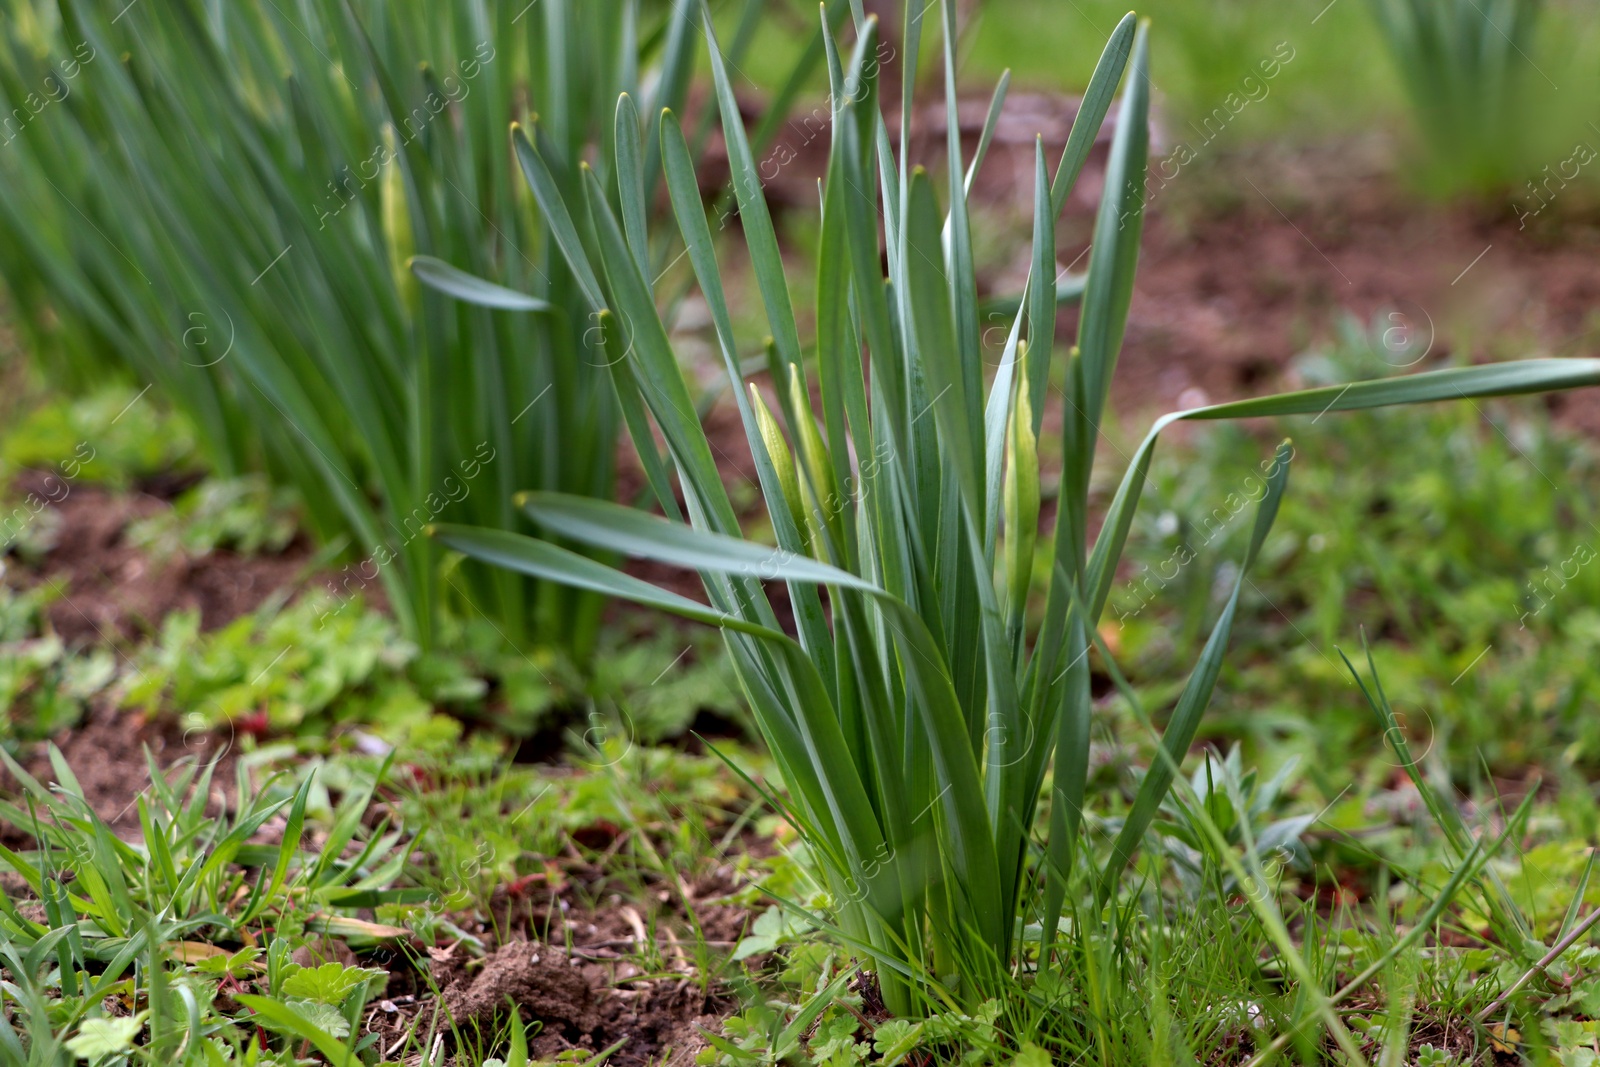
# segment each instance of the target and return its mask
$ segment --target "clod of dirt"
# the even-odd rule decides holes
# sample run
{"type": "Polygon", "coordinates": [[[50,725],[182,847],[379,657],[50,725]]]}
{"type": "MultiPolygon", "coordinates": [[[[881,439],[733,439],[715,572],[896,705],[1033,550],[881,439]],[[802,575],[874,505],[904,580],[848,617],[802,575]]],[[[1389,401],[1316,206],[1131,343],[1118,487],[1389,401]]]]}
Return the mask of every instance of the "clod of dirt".
{"type": "Polygon", "coordinates": [[[457,1025],[491,1022],[495,1013],[505,1007],[508,998],[543,1023],[543,1032],[563,1031],[576,1036],[590,1033],[599,1026],[596,991],[580,970],[559,950],[533,942],[513,941],[501,946],[474,976],[459,978],[442,992],[447,1012],[457,1025]]]}

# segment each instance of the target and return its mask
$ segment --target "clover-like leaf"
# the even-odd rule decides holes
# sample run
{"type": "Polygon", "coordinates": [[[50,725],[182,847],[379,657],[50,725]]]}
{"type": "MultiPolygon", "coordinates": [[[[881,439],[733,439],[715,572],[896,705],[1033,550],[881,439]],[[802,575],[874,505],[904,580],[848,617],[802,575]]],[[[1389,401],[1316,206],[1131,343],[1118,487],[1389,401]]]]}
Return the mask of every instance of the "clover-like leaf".
{"type": "Polygon", "coordinates": [[[83,1059],[93,1061],[127,1052],[143,1029],[147,1011],[130,1017],[120,1018],[99,1017],[86,1019],[81,1023],[77,1034],[65,1043],[68,1050],[83,1059]]]}
{"type": "Polygon", "coordinates": [[[873,1035],[873,1046],[882,1058],[881,1063],[887,1067],[892,1067],[900,1062],[922,1042],[924,1023],[893,1019],[879,1025],[873,1035]]]}
{"type": "Polygon", "coordinates": [[[260,970],[262,966],[258,961],[262,953],[258,948],[247,946],[234,953],[209,956],[194,963],[195,971],[207,975],[229,975],[240,979],[253,970],[260,970]]]}
{"type": "Polygon", "coordinates": [[[349,1035],[350,1029],[349,1022],[333,1004],[298,998],[287,1000],[285,1005],[307,1022],[336,1038],[343,1039],[349,1035]]]}

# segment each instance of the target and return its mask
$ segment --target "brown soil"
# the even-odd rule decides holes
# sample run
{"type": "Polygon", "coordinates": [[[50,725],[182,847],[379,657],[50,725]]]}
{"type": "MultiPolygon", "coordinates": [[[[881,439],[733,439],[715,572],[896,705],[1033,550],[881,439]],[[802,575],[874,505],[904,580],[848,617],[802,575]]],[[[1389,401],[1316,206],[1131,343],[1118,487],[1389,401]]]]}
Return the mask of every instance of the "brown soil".
{"type": "MultiPolygon", "coordinates": [[[[1522,229],[1507,204],[1444,206],[1417,201],[1397,186],[1377,147],[1356,142],[1280,156],[1267,152],[1235,157],[1152,188],[1152,204],[1114,397],[1123,410],[1145,412],[1264,393],[1295,384],[1285,369],[1294,357],[1328,340],[1344,316],[1415,341],[1402,353],[1373,345],[1372,376],[1401,367],[1423,371],[1445,359],[1473,362],[1540,356],[1592,356],[1600,336],[1600,230],[1573,199],[1564,218],[1553,214],[1522,229]]],[[[1590,391],[1553,401],[1565,423],[1600,434],[1600,394],[1590,391]]],[[[1077,253],[1086,239],[1087,220],[1069,217],[1063,231],[1077,230],[1079,243],[1062,261],[1077,253]]]]}
{"type": "MultiPolygon", "coordinates": [[[[234,799],[234,755],[228,731],[185,731],[176,720],[165,717],[149,720],[140,715],[97,706],[89,712],[82,723],[54,738],[91,808],[119,834],[136,838],[141,831],[134,801],[149,785],[146,751],[171,779],[174,768],[183,760],[202,766],[216,762],[208,808],[215,813],[234,799]]],[[[41,744],[22,762],[26,771],[47,786],[59,781],[41,744]]],[[[0,842],[13,847],[20,831],[8,826],[0,827],[0,842]]],[[[0,772],[0,780],[8,794],[20,787],[8,772],[0,772]]]]}
{"type": "MultiPolygon", "coordinates": [[[[198,559],[181,556],[162,561],[125,542],[126,527],[171,505],[148,493],[119,494],[91,485],[79,485],[51,509],[61,522],[58,543],[34,567],[11,561],[5,568],[6,581],[21,587],[43,586],[55,591],[56,599],[45,609],[50,625],[69,645],[88,643],[110,645],[156,632],[168,613],[198,609],[203,629],[216,629],[254,610],[276,592],[305,585],[314,549],[304,537],[297,537],[282,554],[247,557],[221,550],[198,559]]],[[[25,471],[16,481],[16,493],[41,492],[46,474],[25,471]]]]}
{"type": "MultiPolygon", "coordinates": [[[[602,824],[575,831],[564,854],[545,858],[544,872],[495,888],[486,915],[466,913],[451,916],[458,929],[490,946],[480,959],[462,942],[398,944],[356,955],[342,942],[326,938],[295,956],[303,966],[329,959],[387,969],[390,975],[384,995],[371,1004],[364,1029],[379,1034],[388,1058],[412,1056],[438,1045],[441,1064],[477,1062],[456,1056],[455,1026],[466,1037],[493,1040],[509,997],[529,1025],[530,1047],[536,1058],[549,1059],[572,1047],[599,1051],[626,1039],[608,1062],[624,1067],[660,1064],[688,1065],[703,1045],[699,1027],[715,1029],[737,1003],[718,984],[705,979],[695,963],[696,927],[713,953],[726,953],[742,938],[754,914],[725,900],[742,885],[732,867],[726,864],[693,879],[644,876],[611,889],[615,875],[606,860],[622,844],[623,830],[602,824]]],[[[57,739],[91,806],[123,834],[138,834],[133,798],[148,781],[141,748],[146,745],[163,768],[184,757],[222,757],[210,791],[208,808],[217,813],[234,804],[232,763],[223,734],[183,736],[173,724],[102,712],[57,739]]],[[[770,856],[773,843],[747,833],[731,845],[735,852],[770,856]]],[[[33,848],[32,838],[8,826],[0,831],[0,842],[12,848],[33,848]]],[[[39,752],[25,764],[40,781],[54,781],[48,760],[39,752]]],[[[27,887],[17,882],[4,887],[26,901],[27,887]]]]}
{"type": "Polygon", "coordinates": [[[368,1015],[367,1031],[378,1033],[386,1054],[440,1045],[443,1050],[456,1051],[452,1022],[466,1038],[492,1039],[509,1003],[517,1006],[530,1033],[530,1051],[536,1059],[550,1059],[571,1048],[598,1051],[623,1042],[607,1062],[623,1067],[650,1064],[689,1064],[704,1044],[697,1027],[716,1028],[734,1004],[726,998],[707,994],[693,976],[639,979],[637,966],[594,963],[580,947],[571,951],[538,941],[510,940],[480,960],[465,961],[452,949],[430,951],[431,982],[442,990],[438,997],[411,995],[381,999],[368,1015]]]}

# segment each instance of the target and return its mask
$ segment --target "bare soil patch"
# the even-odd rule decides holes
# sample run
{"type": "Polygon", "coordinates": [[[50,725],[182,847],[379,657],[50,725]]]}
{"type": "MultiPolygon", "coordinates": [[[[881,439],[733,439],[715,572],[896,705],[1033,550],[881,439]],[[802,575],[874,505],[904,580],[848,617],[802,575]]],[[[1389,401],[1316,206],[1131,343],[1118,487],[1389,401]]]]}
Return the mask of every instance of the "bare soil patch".
{"type": "MultiPolygon", "coordinates": [[[[249,613],[279,591],[306,585],[314,547],[300,535],[279,555],[244,556],[223,549],[197,559],[180,555],[160,560],[126,541],[127,527],[170,506],[167,501],[145,492],[117,493],[92,485],[79,485],[51,508],[60,524],[58,543],[33,567],[12,559],[6,565],[6,580],[18,587],[45,586],[57,591],[57,598],[45,609],[50,626],[69,646],[90,643],[109,645],[156,633],[165,617],[174,611],[199,610],[203,629],[213,630],[249,613]]],[[[23,472],[15,482],[17,493],[40,492],[46,473],[23,472]]]]}
{"type": "MultiPolygon", "coordinates": [[[[1600,227],[1577,197],[1524,227],[1508,203],[1440,205],[1417,200],[1401,188],[1378,147],[1360,142],[1284,154],[1265,151],[1234,156],[1192,175],[1180,173],[1167,188],[1152,187],[1153,199],[1114,397],[1121,410],[1146,412],[1265,393],[1296,384],[1285,371],[1292,358],[1331,338],[1341,319],[1352,316],[1376,332],[1372,373],[1428,369],[1449,358],[1468,363],[1538,356],[1591,356],[1600,337],[1600,227]]],[[[1565,423],[1600,434],[1600,394],[1591,391],[1549,401],[1565,423]]],[[[1069,217],[1064,229],[1080,231],[1068,259],[1086,244],[1088,221],[1069,217]]],[[[1063,321],[1063,338],[1070,338],[1076,321],[1063,321]]]]}

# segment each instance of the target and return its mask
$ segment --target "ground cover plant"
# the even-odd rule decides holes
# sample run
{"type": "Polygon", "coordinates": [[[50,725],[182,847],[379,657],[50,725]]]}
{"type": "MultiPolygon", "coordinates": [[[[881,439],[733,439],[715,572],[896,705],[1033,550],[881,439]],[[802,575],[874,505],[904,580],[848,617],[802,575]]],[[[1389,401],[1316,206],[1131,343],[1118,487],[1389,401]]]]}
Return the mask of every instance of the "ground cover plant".
{"type": "Polygon", "coordinates": [[[620,618],[599,638],[597,662],[586,664],[553,648],[512,650],[493,621],[469,610],[440,613],[441,647],[423,649],[377,601],[329,594],[320,571],[331,557],[306,546],[298,501],[256,476],[227,478],[206,474],[186,419],[119,386],[75,398],[55,395],[34,382],[26,386],[28,412],[0,430],[0,469],[9,486],[0,496],[0,564],[9,581],[0,590],[0,702],[0,745],[16,747],[78,726],[97,703],[153,718],[176,717],[187,730],[223,729],[258,738],[296,736],[308,744],[343,726],[360,725],[410,749],[450,743],[457,733],[435,709],[529,744],[558,744],[569,730],[619,733],[645,744],[679,735],[702,713],[735,723],[743,712],[723,664],[708,642],[651,632],[620,618]],[[137,595],[128,611],[107,610],[105,565],[135,570],[158,592],[198,566],[227,567],[257,563],[289,579],[287,588],[255,588],[256,576],[244,575],[237,613],[157,597],[153,613],[137,595]],[[121,565],[102,560],[75,568],[54,565],[61,553],[82,556],[77,522],[106,505],[123,523],[103,535],[128,555],[121,565]],[[82,630],[96,640],[82,648],[82,630]]]}
{"type": "MultiPolygon", "coordinates": [[[[1135,453],[1092,545],[1087,500],[1095,450],[1132,287],[1143,201],[1148,96],[1146,35],[1130,15],[1108,43],[1054,180],[1037,154],[1034,270],[992,387],[985,396],[961,142],[951,126],[945,215],[928,174],[896,154],[877,104],[874,19],[858,20],[855,54],[847,65],[830,39],[835,138],[823,203],[815,317],[820,429],[774,231],[714,40],[710,49],[746,239],[773,334],[768,363],[779,400],[771,408],[756,389],[738,401],[777,545],[743,540],[681,378],[647,275],[639,270],[640,234],[617,219],[637,218],[638,175],[623,165],[615,191],[590,172],[582,200],[561,197],[534,139],[518,137],[520,161],[617,359],[631,373],[664,440],[685,504],[678,512],[654,435],[633,429],[667,517],[536,491],[519,499],[550,536],[701,572],[710,604],[695,602],[538,539],[442,524],[433,532],[443,543],[484,561],[645,604],[721,628],[760,729],[789,787],[785,803],[832,895],[832,934],[871,958],[885,1006],[902,1017],[1008,1011],[1008,1034],[1028,1033],[1059,1050],[1072,1044],[1074,1024],[1053,1014],[1073,1002],[1097,940],[1085,928],[1115,922],[1126,869],[1172,786],[1217,682],[1241,592],[1268,536],[1288,479],[1289,445],[1264,462],[1251,498],[1260,504],[1227,601],[1171,714],[1158,755],[1108,847],[1083,848],[1091,711],[1088,657],[1161,430],[1177,421],[1305,415],[1571,388],[1600,382],[1600,363],[1549,359],[1432,372],[1198,408],[1159,419],[1135,453]],[[1053,369],[1055,220],[1126,68],[1129,73],[1091,250],[1077,345],[1064,361],[1063,475],[1044,603],[1031,621],[1028,596],[1040,542],[1037,439],[1053,369]],[[781,631],[760,580],[786,583],[799,638],[781,631]],[[1047,780],[1049,827],[1036,848],[1033,821],[1047,780]]],[[[741,378],[718,267],[687,146],[670,114],[662,124],[663,156],[677,221],[732,379],[741,378]]],[[[1261,926],[1301,986],[1290,1033],[1314,1019],[1348,1056],[1360,1053],[1272,907],[1262,906],[1261,926]]],[[[1237,857],[1206,803],[1181,790],[1196,832],[1242,887],[1262,879],[1258,844],[1246,827],[1237,857]]],[[[948,110],[954,111],[954,8],[941,4],[948,110]]],[[[1453,880],[1475,879],[1485,845],[1459,848],[1453,880]]],[[[618,144],[640,137],[629,100],[618,107],[618,144]]]]}
{"type": "MultiPolygon", "coordinates": [[[[0,854],[7,871],[0,920],[7,1011],[0,1023],[0,1061],[10,1064],[127,1063],[442,1063],[441,1048],[457,1063],[605,1063],[632,1041],[623,1062],[644,1063],[655,1042],[636,1030],[602,1048],[567,1055],[552,1000],[527,1026],[493,990],[502,940],[526,963],[529,936],[542,939],[549,966],[617,969],[638,994],[677,987],[705,957],[696,933],[729,909],[719,898],[734,884],[716,878],[727,851],[676,830],[686,824],[737,833],[747,801],[710,758],[636,749],[595,761],[581,774],[505,770],[495,743],[429,756],[414,748],[403,762],[342,751],[323,761],[285,763],[285,750],[240,754],[228,782],[218,763],[187,759],[164,771],[152,762],[134,813],[139,845],[125,844],[127,811],[111,822],[97,812],[54,748],[56,789],[50,790],[5,756],[26,797],[0,811],[9,832],[28,836],[29,846],[0,854]],[[592,923],[605,896],[710,881],[715,886],[685,910],[640,904],[626,909],[638,936],[607,942],[592,923]],[[603,874],[573,846],[607,827],[621,855],[603,874]],[[221,788],[240,799],[236,809],[218,814],[207,797],[221,788]]],[[[616,1002],[605,1022],[585,1002],[566,1022],[617,1027],[616,1002]]],[[[528,977],[502,990],[526,996],[528,977]]]]}

